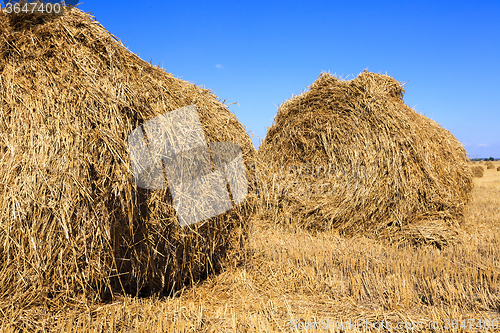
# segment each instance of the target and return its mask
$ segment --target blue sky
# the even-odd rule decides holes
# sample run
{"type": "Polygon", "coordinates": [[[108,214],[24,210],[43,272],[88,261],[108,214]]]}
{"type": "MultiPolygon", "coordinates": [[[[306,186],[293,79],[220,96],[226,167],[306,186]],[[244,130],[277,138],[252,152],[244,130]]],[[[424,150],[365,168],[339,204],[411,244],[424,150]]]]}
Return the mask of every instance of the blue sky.
{"type": "Polygon", "coordinates": [[[107,30],[116,36],[134,53],[178,77],[209,89],[227,103],[239,103],[229,106],[254,137],[254,142],[257,146],[259,138],[263,139],[281,103],[304,90],[324,71],[351,78],[366,69],[374,72],[387,74],[406,84],[405,102],[417,111],[436,121],[456,136],[464,145],[471,157],[500,157],[500,1],[311,1],[111,1],[81,0],[80,9],[92,13],[107,30]]]}

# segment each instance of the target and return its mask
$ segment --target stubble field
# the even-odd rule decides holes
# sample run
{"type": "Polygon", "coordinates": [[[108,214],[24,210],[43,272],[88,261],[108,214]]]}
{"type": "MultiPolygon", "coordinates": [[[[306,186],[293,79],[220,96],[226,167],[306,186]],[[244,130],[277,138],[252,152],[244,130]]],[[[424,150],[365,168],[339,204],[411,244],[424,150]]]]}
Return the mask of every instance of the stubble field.
{"type": "Polygon", "coordinates": [[[398,332],[412,331],[425,332],[500,331],[500,170],[487,169],[484,162],[476,163],[485,167],[484,178],[474,178],[474,192],[467,219],[457,244],[440,249],[431,246],[405,247],[385,245],[363,237],[343,238],[331,232],[313,234],[302,230],[288,230],[269,225],[265,221],[253,220],[245,263],[235,267],[228,265],[222,274],[214,276],[192,288],[181,291],[173,299],[136,299],[125,297],[108,304],[90,304],[51,311],[49,306],[18,310],[14,303],[11,309],[1,315],[0,330],[5,333],[23,330],[34,332],[286,332],[292,331],[315,332],[354,332],[383,331],[382,327],[398,332]]]}

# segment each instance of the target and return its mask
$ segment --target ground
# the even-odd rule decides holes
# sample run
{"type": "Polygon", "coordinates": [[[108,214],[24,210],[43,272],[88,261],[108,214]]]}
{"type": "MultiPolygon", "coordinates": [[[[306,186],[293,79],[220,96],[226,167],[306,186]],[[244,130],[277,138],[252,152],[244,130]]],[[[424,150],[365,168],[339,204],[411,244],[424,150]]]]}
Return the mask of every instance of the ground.
{"type": "MultiPolygon", "coordinates": [[[[412,324],[416,331],[428,331],[429,325],[439,332],[479,331],[485,332],[490,325],[497,325],[500,331],[500,171],[485,168],[484,178],[474,178],[473,201],[457,244],[439,250],[434,247],[400,248],[384,245],[363,237],[346,239],[329,232],[314,235],[300,230],[291,232],[268,226],[262,221],[253,221],[248,247],[249,255],[240,267],[229,267],[222,273],[181,292],[173,299],[136,299],[124,297],[111,304],[95,304],[86,309],[63,309],[58,313],[47,314],[43,308],[31,310],[22,315],[5,313],[0,323],[1,332],[14,331],[20,327],[30,331],[85,332],[267,332],[312,331],[339,332],[342,324],[349,331],[367,331],[380,325],[392,325],[394,332],[410,331],[412,324]]],[[[473,165],[486,165],[481,161],[473,165]]]]}

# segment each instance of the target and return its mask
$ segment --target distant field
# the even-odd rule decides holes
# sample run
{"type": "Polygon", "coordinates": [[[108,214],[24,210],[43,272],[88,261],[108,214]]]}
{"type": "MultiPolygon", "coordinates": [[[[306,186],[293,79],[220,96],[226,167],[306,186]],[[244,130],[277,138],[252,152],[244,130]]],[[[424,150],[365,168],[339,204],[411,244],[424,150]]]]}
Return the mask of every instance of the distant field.
{"type": "MultiPolygon", "coordinates": [[[[316,323],[320,327],[333,329],[316,330],[310,329],[302,332],[340,332],[333,327],[341,322],[365,324],[352,331],[367,331],[366,323],[391,323],[395,329],[399,322],[422,322],[419,332],[425,332],[431,320],[439,325],[438,332],[465,331],[495,331],[484,326],[497,323],[500,331],[500,171],[485,168],[484,178],[475,178],[474,198],[458,244],[439,250],[433,247],[399,248],[383,245],[363,237],[345,239],[331,233],[310,234],[299,230],[291,232],[267,225],[264,221],[255,221],[251,232],[248,258],[243,266],[229,268],[223,273],[180,293],[176,298],[158,300],[125,298],[112,304],[95,304],[86,309],[68,309],[61,313],[49,313],[46,308],[37,308],[26,312],[14,311],[5,314],[1,320],[2,333],[22,328],[35,332],[54,331],[63,332],[287,332],[316,323]]],[[[401,327],[393,332],[406,331],[401,327]]]]}

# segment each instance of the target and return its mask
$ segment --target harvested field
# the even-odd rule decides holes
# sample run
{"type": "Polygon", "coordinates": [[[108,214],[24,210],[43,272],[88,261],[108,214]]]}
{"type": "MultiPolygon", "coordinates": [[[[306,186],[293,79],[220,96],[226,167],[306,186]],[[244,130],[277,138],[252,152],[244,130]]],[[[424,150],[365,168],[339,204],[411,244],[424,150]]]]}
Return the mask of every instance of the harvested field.
{"type": "MultiPolygon", "coordinates": [[[[362,236],[344,238],[334,232],[326,231],[312,233],[303,229],[287,230],[260,220],[253,220],[248,239],[248,258],[242,266],[225,269],[222,273],[176,294],[175,298],[144,298],[118,297],[111,303],[89,303],[85,306],[54,309],[48,304],[30,308],[9,308],[0,319],[0,330],[6,333],[21,329],[32,332],[190,332],[213,332],[217,330],[231,332],[294,332],[292,324],[322,321],[345,322],[361,320],[372,322],[389,322],[395,327],[399,322],[429,325],[431,321],[441,323],[438,330],[418,329],[414,332],[452,332],[444,328],[447,320],[465,321],[468,329],[458,328],[454,332],[498,332],[484,327],[485,320],[490,324],[500,320],[500,212],[500,173],[486,170],[484,178],[474,178],[473,197],[457,242],[440,250],[433,246],[388,246],[362,236]],[[469,319],[474,319],[474,326],[481,320],[481,328],[469,329],[469,319]]],[[[375,332],[364,327],[347,332],[375,332]]],[[[309,333],[321,330],[302,330],[309,333]]],[[[334,329],[328,332],[341,332],[334,329]]]]}
{"type": "MultiPolygon", "coordinates": [[[[289,174],[257,157],[244,128],[213,93],[178,79],[136,57],[88,15],[73,9],[62,16],[0,16],[0,302],[0,332],[316,332],[319,325],[329,332],[498,332],[500,325],[500,172],[482,167],[483,177],[471,179],[473,169],[463,164],[464,151],[451,134],[401,106],[402,122],[389,112],[380,121],[376,116],[386,103],[400,106],[399,84],[384,77],[366,75],[364,85],[353,87],[366,98],[352,108],[362,106],[363,112],[341,114],[342,126],[332,127],[329,135],[343,128],[338,142],[363,144],[376,128],[385,140],[377,143],[367,140],[370,149],[394,146],[377,154],[324,141],[322,146],[342,161],[340,171],[350,182],[343,183],[331,164],[291,164],[289,174]],[[250,193],[244,203],[215,218],[180,229],[169,189],[141,189],[134,181],[132,157],[128,152],[128,134],[164,113],[171,113],[186,105],[196,105],[206,141],[234,143],[242,148],[250,193]],[[349,210],[347,196],[337,212],[328,211],[327,195],[317,208],[310,203],[324,195],[329,181],[338,181],[360,209],[371,210],[373,221],[349,210]],[[356,223],[339,228],[332,219],[329,226],[318,212],[333,217],[347,211],[356,223]],[[289,199],[290,194],[303,194],[304,207],[289,199]],[[272,189],[284,180],[292,182],[286,191],[272,189]],[[388,182],[374,193],[369,192],[379,179],[388,182]],[[377,179],[356,177],[378,170],[377,179]],[[387,133],[372,124],[389,125],[394,131],[387,133]],[[367,326],[378,323],[394,329],[384,330],[367,326]],[[424,134],[421,142],[412,135],[418,130],[424,134]],[[388,156],[392,157],[381,167],[378,163],[388,156]],[[394,133],[402,143],[390,141],[394,133]],[[397,200],[387,203],[392,193],[397,200]],[[335,151],[340,146],[345,156],[335,151]]],[[[309,122],[322,127],[326,114],[311,115],[309,122]]],[[[305,153],[312,141],[298,139],[296,143],[305,153]]],[[[209,144],[214,170],[218,170],[214,151],[218,145],[209,144]]],[[[306,155],[314,162],[320,160],[313,154],[306,155]]]]}
{"type": "Polygon", "coordinates": [[[394,242],[433,243],[440,246],[452,240],[465,213],[472,189],[472,175],[466,151],[453,135],[433,121],[406,106],[402,99],[404,91],[400,83],[388,76],[365,71],[350,81],[343,81],[324,72],[311,86],[309,90],[283,103],[258,152],[262,188],[260,190],[264,218],[278,224],[304,227],[315,230],[336,229],[344,235],[372,234],[379,238],[394,242]]]}

